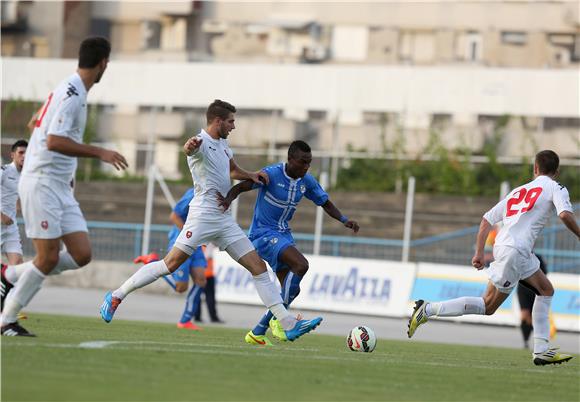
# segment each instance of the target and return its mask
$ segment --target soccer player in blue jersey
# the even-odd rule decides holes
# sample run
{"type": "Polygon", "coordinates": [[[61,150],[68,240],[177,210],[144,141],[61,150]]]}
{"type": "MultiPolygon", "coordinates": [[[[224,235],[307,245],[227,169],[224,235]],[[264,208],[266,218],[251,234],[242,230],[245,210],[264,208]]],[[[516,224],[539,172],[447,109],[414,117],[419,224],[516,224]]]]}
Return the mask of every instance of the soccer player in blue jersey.
{"type": "MultiPolygon", "coordinates": [[[[309,268],[308,261],[296,247],[289,224],[299,203],[304,196],[324,209],[327,214],[340,222],[355,233],[359,231],[358,223],[343,215],[329,199],[328,195],[312,175],[307,173],[312,161],[311,147],[303,141],[295,141],[289,146],[287,163],[279,163],[264,168],[270,179],[269,183],[257,184],[249,180],[242,182],[231,188],[226,197],[219,195],[221,205],[226,211],[234,199],[241,193],[257,188],[259,191],[254,210],[254,214],[249,236],[260,257],[266,261],[275,272],[282,286],[282,299],[287,307],[300,292],[300,283],[309,268]]],[[[247,333],[245,340],[249,344],[267,346],[273,343],[265,336],[269,325],[272,330],[273,336],[283,341],[286,340],[284,332],[269,310],[267,311],[253,330],[247,333]]]]}

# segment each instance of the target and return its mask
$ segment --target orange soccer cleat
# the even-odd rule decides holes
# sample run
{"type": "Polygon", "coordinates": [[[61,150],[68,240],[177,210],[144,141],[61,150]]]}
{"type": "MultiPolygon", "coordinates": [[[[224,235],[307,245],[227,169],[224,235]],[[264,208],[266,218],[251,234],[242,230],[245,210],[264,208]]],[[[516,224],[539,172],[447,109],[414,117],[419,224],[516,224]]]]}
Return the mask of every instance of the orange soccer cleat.
{"type": "Polygon", "coordinates": [[[192,330],[196,331],[200,331],[202,329],[190,321],[189,321],[185,323],[178,322],[177,324],[177,328],[184,329],[192,330]]]}
{"type": "Polygon", "coordinates": [[[159,260],[159,256],[157,253],[153,252],[152,253],[136,257],[133,261],[136,264],[140,263],[147,264],[159,260]]]}

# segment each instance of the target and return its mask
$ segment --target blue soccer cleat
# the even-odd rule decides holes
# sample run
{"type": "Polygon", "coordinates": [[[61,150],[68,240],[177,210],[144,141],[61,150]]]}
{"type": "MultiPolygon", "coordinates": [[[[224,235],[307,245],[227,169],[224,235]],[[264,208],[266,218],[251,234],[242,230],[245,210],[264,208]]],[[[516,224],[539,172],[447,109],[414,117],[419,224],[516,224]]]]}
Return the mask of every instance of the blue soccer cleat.
{"type": "Polygon", "coordinates": [[[285,336],[287,341],[293,341],[303,335],[315,329],[323,321],[322,317],[317,317],[311,320],[298,320],[295,325],[293,329],[284,331],[285,336]]]}
{"type": "Polygon", "coordinates": [[[112,292],[108,292],[105,296],[105,298],[101,306],[100,311],[101,316],[104,321],[108,323],[112,320],[114,315],[117,308],[121,302],[121,299],[112,296],[112,292]]]}

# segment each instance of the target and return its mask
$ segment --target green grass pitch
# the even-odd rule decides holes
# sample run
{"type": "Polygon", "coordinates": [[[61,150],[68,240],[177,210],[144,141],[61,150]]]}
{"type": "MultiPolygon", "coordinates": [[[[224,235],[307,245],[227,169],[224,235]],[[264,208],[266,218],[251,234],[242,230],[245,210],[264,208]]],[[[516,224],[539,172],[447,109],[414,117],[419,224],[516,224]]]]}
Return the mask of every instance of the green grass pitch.
{"type": "Polygon", "coordinates": [[[379,339],[376,350],[369,354],[351,352],[346,348],[344,337],[310,334],[293,343],[278,343],[272,348],[254,347],[242,342],[246,331],[211,327],[197,333],[177,329],[173,325],[119,320],[107,325],[99,319],[34,314],[23,325],[38,334],[38,338],[2,338],[2,384],[1,396],[3,401],[156,401],[201,400],[234,401],[358,401],[401,400],[464,401],[498,400],[545,401],[580,401],[580,367],[578,358],[559,366],[536,367],[532,364],[530,354],[523,350],[436,344],[413,341],[394,341],[379,339]]]}

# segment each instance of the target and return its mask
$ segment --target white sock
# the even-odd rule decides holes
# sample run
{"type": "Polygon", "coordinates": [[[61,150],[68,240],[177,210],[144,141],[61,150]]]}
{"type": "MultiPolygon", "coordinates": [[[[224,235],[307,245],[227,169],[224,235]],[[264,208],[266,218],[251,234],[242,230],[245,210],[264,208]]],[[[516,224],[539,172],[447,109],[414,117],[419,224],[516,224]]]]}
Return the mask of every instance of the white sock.
{"type": "Polygon", "coordinates": [[[17,315],[23,307],[25,307],[39,290],[46,276],[33,265],[30,269],[28,269],[23,273],[18,282],[8,296],[2,314],[2,325],[15,322],[17,321],[17,315]]]}
{"type": "Polygon", "coordinates": [[[57,264],[54,268],[49,274],[50,276],[57,275],[64,271],[71,270],[75,270],[81,267],[77,263],[72,256],[66,250],[62,250],[59,254],[59,259],[57,264]]]}
{"type": "Polygon", "coordinates": [[[549,312],[552,300],[552,296],[540,296],[536,295],[535,298],[532,310],[532,317],[534,340],[534,353],[542,353],[549,349],[549,334],[550,330],[549,317],[549,312]]]}
{"type": "Polygon", "coordinates": [[[273,314],[277,318],[284,329],[288,330],[293,328],[296,321],[290,314],[283,304],[283,302],[280,294],[274,283],[270,279],[268,271],[253,277],[257,291],[263,303],[273,314]]]}
{"type": "Polygon", "coordinates": [[[432,316],[447,317],[469,315],[485,315],[485,304],[483,298],[479,297],[462,297],[458,298],[440,302],[431,302],[426,305],[426,313],[428,317],[432,316]]]}
{"type": "Polygon", "coordinates": [[[117,290],[113,291],[112,296],[123,300],[128,294],[153,282],[159,278],[170,273],[163,259],[158,261],[152,262],[142,267],[134,274],[117,290]]]}
{"type": "Polygon", "coordinates": [[[4,274],[6,278],[11,284],[15,285],[24,272],[31,267],[34,267],[32,260],[20,264],[7,267],[4,274]]]}

